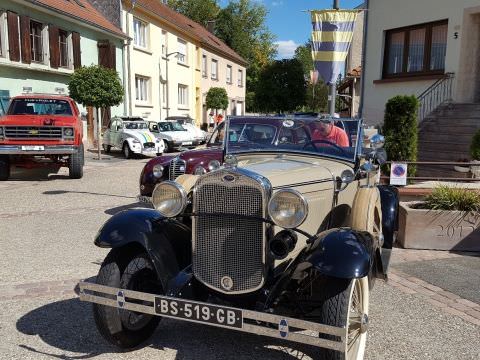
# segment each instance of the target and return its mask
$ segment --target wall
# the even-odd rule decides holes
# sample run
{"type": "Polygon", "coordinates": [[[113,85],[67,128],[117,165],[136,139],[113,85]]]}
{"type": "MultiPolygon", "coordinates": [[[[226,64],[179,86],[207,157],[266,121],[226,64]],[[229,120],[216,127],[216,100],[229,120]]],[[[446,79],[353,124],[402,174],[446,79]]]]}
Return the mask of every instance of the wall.
{"type": "MultiPolygon", "coordinates": [[[[59,87],[65,89],[65,93],[68,94],[68,81],[74,69],[54,69],[47,65],[29,64],[24,64],[21,62],[13,62],[6,58],[0,58],[0,90],[9,90],[11,96],[15,96],[21,94],[24,86],[31,87],[33,92],[44,93],[55,93],[55,88],[59,87]]],[[[115,43],[116,47],[116,53],[117,71],[123,80],[122,61],[122,45],[123,41],[103,33],[87,28],[83,28],[76,23],[65,20],[32,8],[27,5],[22,5],[12,1],[4,0],[1,8],[13,11],[19,14],[27,14],[33,19],[41,22],[47,24],[51,23],[59,27],[68,31],[76,31],[80,33],[81,41],[81,60],[83,65],[98,64],[98,58],[97,41],[107,39],[115,43]]],[[[119,106],[112,108],[112,115],[119,115],[124,113],[123,103],[119,106]]],[[[83,106],[79,105],[80,111],[87,111],[83,106]]]]}
{"type": "Polygon", "coordinates": [[[468,37],[472,36],[472,32],[480,30],[465,20],[473,12],[480,12],[475,9],[466,9],[480,6],[478,0],[437,0],[433,1],[423,0],[370,0],[369,5],[367,42],[365,68],[364,118],[367,124],[374,125],[383,121],[385,103],[391,97],[402,94],[411,95],[419,95],[436,80],[410,81],[377,83],[373,82],[382,78],[385,30],[406,26],[448,19],[448,30],[446,62],[446,72],[454,72],[456,76],[456,87],[459,91],[455,93],[455,101],[472,101],[471,91],[465,88],[465,78],[470,77],[476,66],[472,63],[467,67],[462,68],[460,64],[465,63],[466,52],[468,49],[472,50],[472,46],[478,49],[479,43],[473,44],[466,41],[468,37]],[[468,75],[462,74],[463,71],[467,71],[468,75]],[[455,33],[459,35],[455,39],[455,33]]]}

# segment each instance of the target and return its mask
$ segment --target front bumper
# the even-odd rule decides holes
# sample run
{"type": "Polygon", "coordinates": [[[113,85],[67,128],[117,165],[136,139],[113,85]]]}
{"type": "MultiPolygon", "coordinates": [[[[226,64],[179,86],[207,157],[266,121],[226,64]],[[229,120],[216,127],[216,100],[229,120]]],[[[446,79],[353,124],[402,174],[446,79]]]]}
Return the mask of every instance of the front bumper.
{"type": "Polygon", "coordinates": [[[68,155],[73,154],[78,152],[78,146],[72,145],[0,145],[0,155],[68,155]]]}
{"type": "MultiPolygon", "coordinates": [[[[266,313],[236,308],[219,306],[207,303],[188,300],[110,287],[82,281],[79,283],[80,295],[80,300],[147,314],[230,329],[260,335],[267,336],[339,351],[346,352],[347,340],[347,329],[343,327],[337,327],[266,313]],[[234,312],[241,320],[230,326],[226,323],[213,322],[201,317],[208,315],[198,309],[206,309],[218,308],[225,313],[229,311],[234,312]],[[200,314],[195,317],[195,311],[190,312],[190,316],[185,316],[186,312],[180,315],[162,310],[161,302],[180,304],[179,309],[183,311],[182,306],[186,308],[185,304],[194,309],[200,314]],[[334,336],[339,340],[329,340],[319,337],[319,333],[334,336]],[[139,300],[145,304],[138,304],[139,300]]],[[[175,313],[179,313],[177,308],[175,313]]]]}

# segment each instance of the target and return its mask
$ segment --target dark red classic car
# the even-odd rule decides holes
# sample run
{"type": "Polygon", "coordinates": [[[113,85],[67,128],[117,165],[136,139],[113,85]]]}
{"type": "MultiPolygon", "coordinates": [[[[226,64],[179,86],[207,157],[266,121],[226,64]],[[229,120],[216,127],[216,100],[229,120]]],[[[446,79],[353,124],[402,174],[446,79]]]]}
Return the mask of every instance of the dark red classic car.
{"type": "MultiPolygon", "coordinates": [[[[179,176],[185,174],[194,174],[201,175],[219,168],[223,161],[223,138],[225,123],[221,123],[214,131],[207,142],[206,148],[185,151],[177,155],[166,155],[157,157],[149,161],[142,170],[140,177],[140,195],[137,200],[148,203],[156,184],[165,180],[174,180],[179,176]]],[[[284,144],[295,143],[300,143],[310,144],[313,136],[302,128],[289,127],[288,118],[282,117],[244,117],[240,123],[243,127],[240,134],[238,129],[229,129],[230,136],[238,136],[247,141],[254,141],[259,144],[263,142],[268,143],[280,142],[284,144]]],[[[350,143],[354,135],[355,129],[350,129],[347,124],[339,120],[334,124],[346,130],[350,143]]]]}

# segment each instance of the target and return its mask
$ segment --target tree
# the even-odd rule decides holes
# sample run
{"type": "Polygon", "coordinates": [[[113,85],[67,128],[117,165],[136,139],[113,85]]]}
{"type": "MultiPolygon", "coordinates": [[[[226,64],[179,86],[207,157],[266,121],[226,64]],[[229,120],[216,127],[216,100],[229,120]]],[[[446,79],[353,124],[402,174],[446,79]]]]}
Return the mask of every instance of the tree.
{"type": "Polygon", "coordinates": [[[228,95],[225,89],[224,88],[216,87],[211,87],[207,93],[206,98],[206,105],[207,109],[214,109],[216,110],[221,109],[225,110],[228,106],[228,95]]]}
{"type": "MultiPolygon", "coordinates": [[[[88,67],[83,67],[76,69],[71,77],[68,85],[70,97],[77,102],[86,106],[91,106],[97,108],[97,119],[99,119],[98,113],[98,109],[119,105],[123,101],[124,89],[118,74],[115,70],[96,65],[92,65],[88,67]]],[[[98,147],[99,157],[100,159],[100,126],[97,126],[98,147]]]]}
{"type": "MultiPolygon", "coordinates": [[[[265,6],[255,1],[249,0],[232,0],[225,8],[221,9],[217,17],[215,30],[215,34],[248,62],[246,81],[246,89],[247,93],[255,93],[260,75],[265,66],[269,65],[273,60],[276,54],[276,47],[274,43],[274,35],[270,32],[266,26],[266,20],[267,10],[265,6]]],[[[247,99],[246,105],[247,111],[253,111],[253,104],[248,99],[255,98],[251,94],[247,99]]]]}
{"type": "Polygon", "coordinates": [[[220,10],[217,0],[168,0],[168,5],[175,10],[180,13],[188,17],[194,21],[206,27],[208,21],[215,20],[220,10]]]}
{"type": "Polygon", "coordinates": [[[306,85],[302,64],[297,59],[285,59],[275,61],[264,69],[260,75],[255,98],[255,102],[259,110],[263,112],[284,112],[293,111],[305,103],[306,85]]]}
{"type": "Polygon", "coordinates": [[[310,71],[314,69],[312,54],[311,49],[311,42],[310,40],[305,43],[305,45],[301,45],[296,48],[294,58],[301,62],[301,63],[303,67],[305,76],[310,79],[310,71]]]}

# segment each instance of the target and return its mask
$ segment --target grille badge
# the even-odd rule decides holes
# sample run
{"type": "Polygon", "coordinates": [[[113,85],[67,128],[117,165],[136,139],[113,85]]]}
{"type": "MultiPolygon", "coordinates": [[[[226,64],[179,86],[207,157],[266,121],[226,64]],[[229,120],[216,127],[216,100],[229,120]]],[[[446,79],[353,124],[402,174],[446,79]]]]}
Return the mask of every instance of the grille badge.
{"type": "Polygon", "coordinates": [[[233,182],[235,181],[235,177],[232,175],[228,174],[224,176],[223,176],[222,180],[225,182],[233,182]]]}
{"type": "Polygon", "coordinates": [[[38,135],[39,133],[39,131],[35,129],[33,129],[29,131],[29,134],[34,135],[38,135]]]}
{"type": "Polygon", "coordinates": [[[221,278],[221,283],[222,287],[226,290],[231,290],[233,287],[233,282],[232,278],[228,276],[225,276],[221,278]]]}

